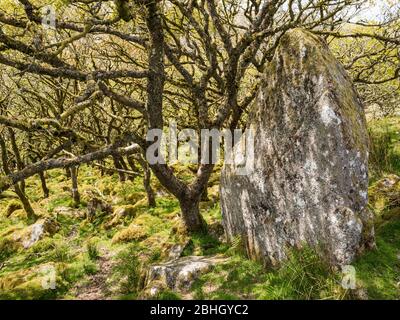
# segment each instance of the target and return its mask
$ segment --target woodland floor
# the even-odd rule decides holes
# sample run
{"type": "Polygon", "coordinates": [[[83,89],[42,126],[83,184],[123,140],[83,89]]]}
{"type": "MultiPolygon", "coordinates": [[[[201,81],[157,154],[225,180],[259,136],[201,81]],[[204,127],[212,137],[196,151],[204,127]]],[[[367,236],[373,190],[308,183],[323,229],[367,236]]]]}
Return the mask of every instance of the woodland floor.
{"type": "MultiPolygon", "coordinates": [[[[356,270],[357,290],[344,290],[340,285],[342,274],[328,269],[310,249],[292,253],[288,262],[279,270],[265,270],[259,263],[247,260],[240,249],[240,241],[229,245],[210,235],[200,234],[188,235],[181,231],[178,202],[164,190],[154,178],[152,184],[157,194],[157,207],[148,209],[141,178],[120,183],[117,175],[101,176],[97,168],[86,166],[79,167],[79,186],[83,204],[74,209],[70,194],[70,183],[63,170],[53,170],[46,173],[50,195],[47,199],[43,198],[38,177],[27,179],[27,193],[37,214],[43,217],[52,216],[58,221],[59,229],[54,235],[44,237],[27,250],[13,243],[12,235],[23,230],[28,225],[22,208],[16,210],[8,217],[4,217],[10,205],[18,202],[13,192],[8,191],[0,195],[0,299],[132,299],[143,298],[138,280],[149,265],[163,261],[172,245],[179,243],[189,243],[182,255],[205,255],[222,254],[228,258],[226,263],[219,265],[196,281],[188,293],[163,291],[155,298],[162,299],[344,299],[350,298],[368,299],[400,299],[400,182],[389,190],[379,189],[384,178],[393,179],[393,174],[400,176],[400,118],[391,118],[369,123],[374,139],[371,154],[371,169],[370,206],[376,215],[377,249],[364,254],[353,264],[356,270]],[[110,219],[109,215],[99,214],[91,223],[83,217],[87,203],[94,196],[100,197],[116,209],[120,207],[129,208],[131,214],[124,217],[111,228],[105,228],[110,219]],[[43,266],[53,266],[57,272],[56,287],[52,289],[43,289],[43,266]]],[[[211,178],[209,189],[209,200],[201,203],[202,213],[209,225],[221,220],[218,198],[218,171],[211,178]]],[[[176,168],[182,179],[189,179],[189,171],[185,168],[176,168]]]]}

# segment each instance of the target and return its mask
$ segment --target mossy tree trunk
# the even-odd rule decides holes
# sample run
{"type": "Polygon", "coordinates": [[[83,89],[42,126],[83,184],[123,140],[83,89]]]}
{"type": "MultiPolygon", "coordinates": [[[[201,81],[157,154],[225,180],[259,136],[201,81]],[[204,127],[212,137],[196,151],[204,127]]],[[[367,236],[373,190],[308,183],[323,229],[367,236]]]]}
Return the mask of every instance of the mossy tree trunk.
{"type": "Polygon", "coordinates": [[[33,223],[34,222],[38,219],[38,218],[33,209],[28,199],[25,194],[22,190],[21,186],[19,184],[15,184],[14,186],[14,190],[22,204],[25,212],[26,212],[28,220],[33,223]]]}
{"type": "Polygon", "coordinates": [[[142,157],[141,155],[138,155],[137,159],[143,170],[143,174],[144,174],[143,178],[143,182],[145,190],[147,195],[148,205],[150,207],[155,207],[156,205],[155,194],[153,189],[151,186],[151,171],[147,163],[142,157]]]}
{"type": "Polygon", "coordinates": [[[71,188],[72,193],[72,197],[74,202],[74,206],[79,206],[80,202],[80,194],[78,188],[78,171],[76,166],[74,166],[70,168],[70,172],[72,184],[72,190],[71,188]]]}
{"type": "Polygon", "coordinates": [[[47,186],[46,179],[43,171],[38,174],[41,182],[41,186],[43,191],[44,198],[48,198],[49,196],[49,190],[47,186]]]}
{"type": "MultiPolygon", "coordinates": [[[[20,170],[24,169],[25,166],[23,162],[20,154],[19,149],[17,145],[15,134],[12,128],[8,128],[9,135],[13,153],[15,158],[16,165],[18,170],[20,170]]],[[[22,180],[19,184],[22,192],[25,193],[25,180],[22,180]]]]}
{"type": "MultiPolygon", "coordinates": [[[[29,201],[20,185],[20,183],[15,183],[13,186],[15,192],[20,200],[27,215],[28,220],[33,223],[37,220],[37,217],[29,201]]],[[[3,138],[1,136],[0,138],[0,146],[1,150],[2,162],[3,169],[6,175],[10,175],[11,171],[8,164],[8,156],[7,151],[6,144],[3,138]]]]}
{"type": "Polygon", "coordinates": [[[179,201],[182,213],[182,218],[185,224],[186,228],[188,232],[205,232],[207,229],[207,225],[200,213],[199,205],[200,201],[200,198],[189,198],[187,199],[183,199],[179,201]]]}

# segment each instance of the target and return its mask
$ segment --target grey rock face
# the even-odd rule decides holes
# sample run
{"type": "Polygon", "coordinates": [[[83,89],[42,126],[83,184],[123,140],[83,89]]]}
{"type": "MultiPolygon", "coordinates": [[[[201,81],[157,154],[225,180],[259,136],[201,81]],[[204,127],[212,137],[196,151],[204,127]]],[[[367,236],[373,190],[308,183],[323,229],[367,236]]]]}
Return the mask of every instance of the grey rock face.
{"type": "Polygon", "coordinates": [[[286,249],[292,247],[298,248],[306,244],[313,246],[333,265],[342,265],[350,263],[358,252],[374,245],[374,234],[371,214],[367,208],[368,167],[368,138],[363,108],[349,78],[340,63],[335,59],[322,39],[304,30],[295,29],[286,33],[281,39],[273,60],[265,72],[264,80],[250,115],[250,127],[254,130],[255,142],[254,170],[247,175],[236,175],[234,167],[226,165],[222,171],[220,192],[224,226],[229,240],[239,235],[243,237],[250,257],[275,265],[285,258],[286,249]]]}

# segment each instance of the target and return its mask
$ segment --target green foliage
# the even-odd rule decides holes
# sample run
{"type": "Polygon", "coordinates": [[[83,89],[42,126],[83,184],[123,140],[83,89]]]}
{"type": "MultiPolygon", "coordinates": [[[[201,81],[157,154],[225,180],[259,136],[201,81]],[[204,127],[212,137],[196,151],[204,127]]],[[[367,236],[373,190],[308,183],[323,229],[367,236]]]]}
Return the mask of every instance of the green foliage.
{"type": "Polygon", "coordinates": [[[70,249],[67,243],[61,242],[62,243],[57,243],[55,248],[52,254],[52,257],[54,261],[66,263],[70,261],[71,257],[70,253],[70,249]]]}
{"type": "Polygon", "coordinates": [[[134,245],[130,245],[125,249],[118,254],[115,265],[113,269],[114,274],[124,280],[120,284],[122,293],[130,293],[135,295],[138,294],[140,288],[139,287],[141,276],[141,270],[142,266],[138,257],[137,247],[134,245]]]}
{"type": "Polygon", "coordinates": [[[92,240],[89,240],[86,244],[86,249],[89,259],[95,261],[93,260],[97,260],[99,257],[99,252],[98,247],[96,242],[92,240]]]}
{"type": "Polygon", "coordinates": [[[369,163],[370,169],[370,175],[373,181],[379,178],[384,174],[395,172],[400,173],[400,122],[398,118],[389,118],[371,122],[369,131],[370,141],[369,163]]]}
{"type": "Polygon", "coordinates": [[[182,254],[183,256],[196,255],[209,255],[226,252],[229,247],[227,244],[222,243],[217,239],[210,234],[202,233],[195,233],[190,236],[190,240],[188,244],[185,248],[182,254]]]}
{"type": "Polygon", "coordinates": [[[360,286],[366,288],[369,298],[374,299],[400,299],[399,279],[400,269],[400,219],[398,218],[384,224],[378,228],[376,240],[378,249],[367,252],[356,261],[355,266],[357,273],[356,275],[360,286]]]}
{"type": "Polygon", "coordinates": [[[165,290],[160,291],[155,297],[152,298],[155,300],[180,300],[182,299],[180,295],[177,293],[173,291],[165,289],[165,290]]]}
{"type": "Polygon", "coordinates": [[[202,277],[198,280],[194,286],[194,296],[199,299],[236,299],[240,298],[249,299],[342,299],[346,297],[346,293],[340,286],[340,279],[338,274],[331,271],[328,265],[322,261],[312,249],[306,248],[301,250],[290,251],[287,260],[279,270],[267,270],[260,264],[256,262],[248,260],[240,255],[233,256],[229,262],[221,266],[217,266],[213,272],[202,277]]]}
{"type": "Polygon", "coordinates": [[[320,259],[314,250],[307,248],[290,251],[288,255],[288,259],[284,264],[276,273],[272,273],[268,275],[268,285],[266,288],[266,298],[273,299],[339,299],[345,298],[347,293],[340,285],[340,274],[333,272],[327,263],[320,259]]]}
{"type": "Polygon", "coordinates": [[[89,260],[85,260],[83,264],[83,267],[85,274],[89,275],[93,275],[97,273],[98,271],[98,266],[93,261],[89,260]]]}
{"type": "Polygon", "coordinates": [[[63,206],[68,207],[73,207],[73,201],[71,198],[71,196],[65,195],[61,196],[63,197],[59,197],[54,199],[50,202],[48,204],[47,211],[51,213],[53,212],[55,208],[63,206]]]}

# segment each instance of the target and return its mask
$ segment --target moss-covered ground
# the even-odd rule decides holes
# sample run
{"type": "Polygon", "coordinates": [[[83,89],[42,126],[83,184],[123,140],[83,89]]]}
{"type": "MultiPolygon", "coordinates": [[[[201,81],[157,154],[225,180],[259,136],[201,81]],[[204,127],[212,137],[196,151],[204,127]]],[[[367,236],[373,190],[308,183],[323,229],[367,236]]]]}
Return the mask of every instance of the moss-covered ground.
{"type": "MultiPolygon", "coordinates": [[[[189,293],[174,292],[170,290],[160,292],[156,298],[163,299],[345,299],[353,298],[390,299],[400,299],[400,182],[396,176],[400,176],[400,117],[370,122],[371,146],[370,185],[370,207],[376,216],[376,249],[365,253],[354,262],[357,290],[343,289],[341,283],[343,276],[340,270],[334,271],[322,262],[312,250],[305,249],[300,252],[291,252],[289,260],[278,270],[265,269],[261,264],[248,260],[242,252],[240,239],[230,244],[223,243],[214,236],[205,234],[187,235],[180,220],[178,202],[164,190],[155,179],[151,182],[157,194],[157,207],[148,208],[141,178],[120,183],[117,175],[101,176],[98,168],[87,166],[79,167],[79,180],[82,199],[80,206],[74,207],[70,192],[70,182],[63,170],[53,170],[46,173],[50,196],[43,199],[39,177],[32,177],[26,181],[28,196],[36,213],[43,217],[52,216],[58,223],[59,227],[56,233],[44,237],[28,249],[23,247],[17,237],[27,226],[26,216],[16,196],[10,190],[0,195],[0,299],[135,299],[141,296],[143,274],[149,265],[165,260],[170,248],[175,244],[187,244],[182,255],[206,255],[221,254],[227,257],[227,261],[196,280],[189,293]],[[99,213],[89,222],[85,217],[88,203],[94,196],[113,205],[114,211],[124,209],[126,214],[116,218],[108,214],[99,213]],[[55,286],[49,283],[49,272],[54,272],[55,286]]],[[[211,178],[209,189],[209,200],[201,203],[202,214],[210,226],[221,220],[218,197],[218,171],[211,178]]],[[[180,173],[185,180],[190,175],[182,168],[180,173]]]]}

